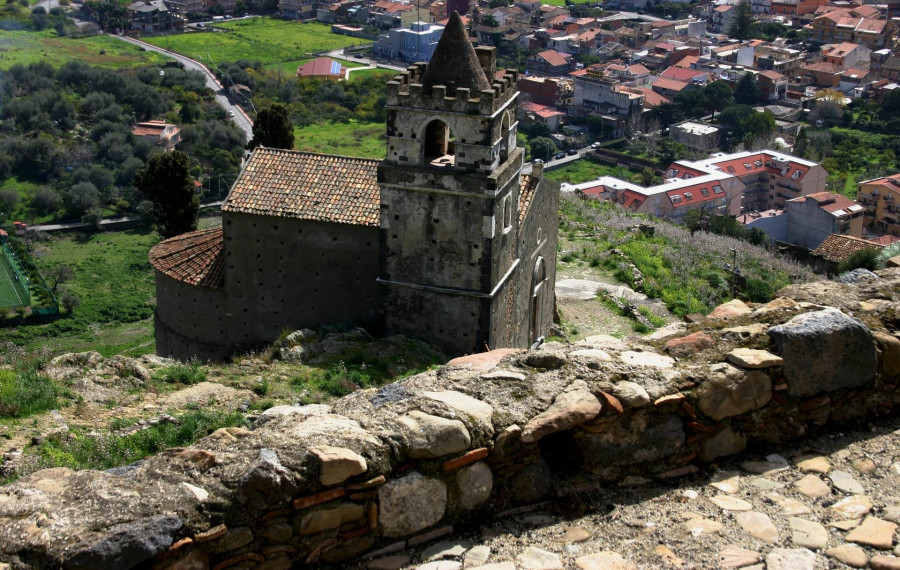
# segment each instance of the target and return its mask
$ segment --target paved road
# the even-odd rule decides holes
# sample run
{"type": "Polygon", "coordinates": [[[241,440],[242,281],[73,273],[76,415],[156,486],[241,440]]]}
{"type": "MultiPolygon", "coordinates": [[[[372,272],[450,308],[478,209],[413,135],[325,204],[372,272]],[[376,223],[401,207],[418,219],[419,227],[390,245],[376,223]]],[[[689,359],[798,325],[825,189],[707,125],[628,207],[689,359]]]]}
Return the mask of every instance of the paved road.
{"type": "Polygon", "coordinates": [[[207,86],[215,92],[216,102],[231,115],[232,120],[245,132],[248,142],[252,137],[252,122],[240,106],[231,103],[226,95],[223,87],[208,68],[201,63],[181,55],[126,36],[110,35],[110,36],[161,54],[178,61],[187,69],[199,71],[204,74],[207,86]]]}
{"type": "MultiPolygon", "coordinates": [[[[33,225],[29,226],[29,230],[46,232],[59,231],[76,230],[87,227],[87,224],[79,221],[73,222],[65,222],[50,224],[33,225]]],[[[101,229],[110,229],[116,226],[142,221],[146,221],[146,217],[139,215],[124,216],[104,219],[100,222],[101,229]]],[[[224,201],[215,201],[201,204],[201,208],[221,207],[224,201]]]]}

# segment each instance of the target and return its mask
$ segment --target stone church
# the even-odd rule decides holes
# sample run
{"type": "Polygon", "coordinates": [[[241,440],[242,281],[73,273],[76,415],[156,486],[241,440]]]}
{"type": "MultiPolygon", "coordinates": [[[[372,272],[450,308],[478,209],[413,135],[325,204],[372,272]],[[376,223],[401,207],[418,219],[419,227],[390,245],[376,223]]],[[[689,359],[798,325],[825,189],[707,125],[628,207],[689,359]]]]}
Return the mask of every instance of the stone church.
{"type": "Polygon", "coordinates": [[[326,325],[362,326],[377,334],[402,334],[429,342],[452,356],[503,347],[527,347],[543,339],[552,321],[557,243],[558,192],[542,179],[540,167],[523,176],[524,150],[517,146],[517,72],[496,70],[495,48],[471,46],[458,15],[452,16],[429,64],[417,63],[387,83],[386,158],[381,161],[257,147],[222,205],[222,227],[188,233],[163,241],[150,251],[150,260],[156,271],[157,308],[155,316],[157,353],[178,358],[218,359],[272,342],[283,330],[326,325]]]}

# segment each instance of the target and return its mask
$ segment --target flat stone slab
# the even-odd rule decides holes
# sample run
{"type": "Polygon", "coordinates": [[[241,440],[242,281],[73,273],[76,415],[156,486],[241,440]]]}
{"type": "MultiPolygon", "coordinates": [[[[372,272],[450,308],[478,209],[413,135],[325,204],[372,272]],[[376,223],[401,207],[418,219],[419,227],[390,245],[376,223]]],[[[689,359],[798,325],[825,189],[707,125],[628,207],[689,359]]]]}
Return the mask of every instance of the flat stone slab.
{"type": "Polygon", "coordinates": [[[718,552],[718,560],[721,567],[726,569],[741,568],[755,564],[761,560],[761,555],[757,552],[734,545],[730,545],[718,552]]]}
{"type": "Polygon", "coordinates": [[[774,524],[768,516],[763,513],[755,511],[739,512],[735,515],[735,520],[747,533],[756,538],[770,544],[775,544],[778,540],[778,531],[774,524]]]}
{"type": "Polygon", "coordinates": [[[693,536],[697,537],[704,534],[713,534],[721,532],[724,527],[722,523],[710,519],[702,518],[694,518],[684,522],[683,525],[688,532],[693,536]]]}
{"type": "Polygon", "coordinates": [[[604,551],[581,557],[575,560],[576,567],[580,570],[637,570],[637,565],[621,556],[617,553],[610,551],[604,551]]]}
{"type": "Polygon", "coordinates": [[[826,474],[830,472],[832,467],[829,461],[826,457],[819,455],[804,455],[793,458],[793,464],[803,471],[826,474]]]}
{"type": "Polygon", "coordinates": [[[519,559],[519,564],[523,569],[530,570],[564,570],[564,566],[559,555],[536,547],[526,547],[519,559]]]}
{"type": "Polygon", "coordinates": [[[744,368],[759,369],[773,367],[783,365],[783,359],[767,351],[747,348],[738,348],[724,355],[729,362],[744,368]]]}
{"type": "Polygon", "coordinates": [[[675,362],[672,357],[650,352],[626,351],[621,353],[620,359],[624,364],[660,368],[669,368],[673,367],[675,362]]]}
{"type": "Polygon", "coordinates": [[[828,541],[828,532],[826,528],[819,523],[795,517],[789,518],[789,525],[792,532],[791,539],[794,544],[798,546],[814,549],[815,550],[825,548],[828,541]]]}
{"type": "Polygon", "coordinates": [[[873,509],[873,504],[870,498],[865,495],[854,495],[845,498],[831,505],[829,508],[833,516],[839,519],[859,519],[868,514],[873,509]]]}
{"type": "Polygon", "coordinates": [[[831,548],[825,551],[826,555],[835,559],[849,566],[856,568],[863,568],[868,565],[869,559],[864,550],[856,546],[847,544],[844,544],[839,546],[831,548]]]}
{"type": "Polygon", "coordinates": [[[752,510],[752,504],[744,500],[726,495],[719,495],[708,499],[714,504],[725,510],[732,511],[748,511],[752,510]]]}
{"type": "Polygon", "coordinates": [[[728,493],[737,493],[740,489],[740,472],[734,471],[717,471],[713,476],[709,485],[721,491],[728,493]]]}
{"type": "Polygon", "coordinates": [[[809,474],[800,479],[794,483],[795,486],[800,493],[810,498],[819,498],[831,494],[831,489],[822,479],[815,475],[809,474]]]}
{"type": "Polygon", "coordinates": [[[875,548],[886,550],[892,548],[894,533],[897,529],[897,525],[891,522],[882,520],[872,516],[867,516],[860,525],[847,534],[846,541],[871,546],[875,548]]]}
{"type": "Polygon", "coordinates": [[[838,489],[847,493],[860,494],[865,492],[865,490],[861,484],[849,473],[841,470],[833,470],[828,475],[834,486],[838,489]]]}
{"type": "Polygon", "coordinates": [[[557,298],[565,300],[588,300],[596,298],[601,284],[600,282],[583,279],[564,279],[556,281],[555,289],[557,298]]]}
{"type": "Polygon", "coordinates": [[[525,351],[522,349],[501,348],[486,352],[463,356],[452,359],[446,364],[461,366],[474,370],[489,370],[495,367],[505,356],[525,351]]]}
{"type": "Polygon", "coordinates": [[[766,556],[766,570],[815,570],[816,557],[814,553],[806,549],[797,549],[775,548],[766,556]]]}

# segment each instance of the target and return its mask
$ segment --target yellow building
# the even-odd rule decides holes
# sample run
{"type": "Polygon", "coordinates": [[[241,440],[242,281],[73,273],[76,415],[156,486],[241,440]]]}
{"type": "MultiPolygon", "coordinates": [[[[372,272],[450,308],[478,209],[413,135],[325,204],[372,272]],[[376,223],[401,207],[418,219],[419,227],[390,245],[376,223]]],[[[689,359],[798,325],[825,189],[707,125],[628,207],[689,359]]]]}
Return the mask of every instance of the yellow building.
{"type": "Polygon", "coordinates": [[[900,174],[895,174],[891,176],[859,182],[858,186],[857,201],[865,208],[864,223],[873,229],[900,237],[900,174]]]}

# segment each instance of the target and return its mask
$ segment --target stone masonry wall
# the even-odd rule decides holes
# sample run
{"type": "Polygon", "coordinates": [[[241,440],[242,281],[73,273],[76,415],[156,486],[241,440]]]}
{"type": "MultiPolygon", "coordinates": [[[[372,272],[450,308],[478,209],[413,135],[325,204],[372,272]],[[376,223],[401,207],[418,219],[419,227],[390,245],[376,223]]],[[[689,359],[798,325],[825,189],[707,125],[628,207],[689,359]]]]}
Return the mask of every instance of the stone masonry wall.
{"type": "Polygon", "coordinates": [[[250,430],[225,427],[187,449],[171,449],[135,467],[108,472],[46,469],[0,489],[0,559],[15,567],[200,569],[287,568],[385,554],[434,539],[460,525],[479,521],[547,498],[587,492],[626,478],[671,478],[700,469],[706,461],[741,452],[749,442],[776,442],[800,437],[814,430],[889,415],[900,402],[900,342],[897,338],[900,269],[880,271],[880,278],[851,285],[824,282],[785,288],[774,302],[749,307],[736,300],[718,308],[706,320],[627,342],[604,335],[569,345],[550,343],[535,351],[501,350],[458,359],[445,366],[378,389],[360,390],[329,406],[281,406],[264,411],[250,430]]]}

